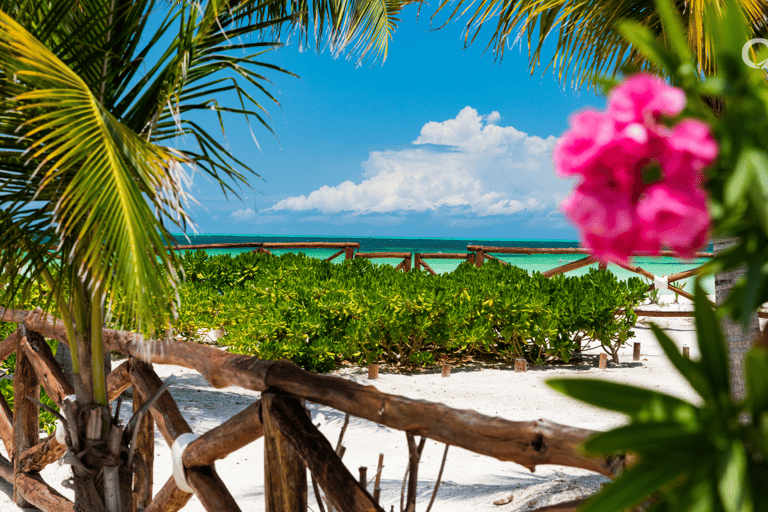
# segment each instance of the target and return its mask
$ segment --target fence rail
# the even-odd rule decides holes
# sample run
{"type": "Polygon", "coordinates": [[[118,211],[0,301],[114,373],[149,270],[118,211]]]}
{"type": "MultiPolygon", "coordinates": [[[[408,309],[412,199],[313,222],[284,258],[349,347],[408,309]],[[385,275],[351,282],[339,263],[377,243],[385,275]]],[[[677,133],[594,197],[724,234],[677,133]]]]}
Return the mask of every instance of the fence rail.
{"type": "MultiPolygon", "coordinates": [[[[213,462],[263,436],[265,440],[265,492],[268,512],[283,510],[306,511],[307,466],[331,503],[338,511],[351,512],[384,510],[347,469],[328,442],[307,417],[300,400],[312,401],[385,426],[503,460],[515,462],[532,470],[543,463],[579,467],[614,478],[631,460],[623,456],[596,457],[584,455],[577,446],[595,432],[543,421],[516,422],[390,394],[338,377],[313,374],[285,361],[265,361],[190,342],[146,341],[133,332],[103,329],[103,340],[107,349],[129,356],[129,360],[111,372],[106,380],[110,402],[131,385],[142,403],[157,393],[161,385],[151,363],[180,365],[197,371],[215,388],[234,386],[262,392],[262,399],[184,447],[182,457],[186,482],[178,482],[173,475],[156,495],[138,507],[148,511],[177,511],[185,505],[194,492],[207,510],[241,510],[213,468],[213,462]]],[[[36,420],[36,403],[33,410],[13,413],[13,424],[6,415],[0,414],[0,430],[14,433],[9,440],[2,436],[12,460],[0,457],[0,476],[14,485],[14,492],[44,511],[74,511],[74,504],[53,490],[36,473],[46,465],[59,459],[65,451],[53,435],[27,449],[21,445],[18,422],[36,420]]],[[[0,309],[0,321],[14,322],[23,326],[0,344],[0,356],[18,353],[17,364],[28,353],[43,363],[31,365],[31,382],[15,394],[15,405],[22,404],[21,395],[48,383],[61,389],[50,396],[60,407],[71,387],[45,344],[29,344],[32,332],[68,344],[63,322],[37,309],[33,311],[0,309]]],[[[150,408],[154,423],[170,447],[191,430],[168,391],[164,391],[150,408]]],[[[151,471],[140,484],[142,489],[152,489],[151,471]]]]}

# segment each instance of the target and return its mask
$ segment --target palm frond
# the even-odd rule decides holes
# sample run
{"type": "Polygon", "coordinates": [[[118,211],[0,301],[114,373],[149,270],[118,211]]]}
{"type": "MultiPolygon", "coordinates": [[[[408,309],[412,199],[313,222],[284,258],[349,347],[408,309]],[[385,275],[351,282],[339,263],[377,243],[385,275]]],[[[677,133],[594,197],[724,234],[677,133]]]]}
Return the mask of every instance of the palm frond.
{"type": "MultiPolygon", "coordinates": [[[[30,218],[29,212],[51,189],[57,192],[49,196],[57,202],[46,202],[37,208],[37,217],[49,222],[47,246],[54,244],[64,264],[76,267],[79,277],[92,286],[122,294],[128,318],[143,316],[149,324],[154,317],[160,325],[171,309],[173,268],[170,254],[164,249],[163,230],[153,209],[168,217],[184,213],[179,206],[184,194],[173,168],[185,160],[181,153],[149,143],[124,126],[107,111],[84,81],[46,47],[6,14],[0,11],[0,68],[25,89],[10,100],[7,106],[21,123],[18,138],[27,144],[24,156],[28,165],[3,166],[11,188],[34,179],[36,196],[3,196],[3,202],[14,201],[7,222],[22,229],[30,218]],[[164,274],[171,280],[158,278],[164,274]]],[[[10,248],[4,243],[0,247],[5,254],[10,248]]]]}

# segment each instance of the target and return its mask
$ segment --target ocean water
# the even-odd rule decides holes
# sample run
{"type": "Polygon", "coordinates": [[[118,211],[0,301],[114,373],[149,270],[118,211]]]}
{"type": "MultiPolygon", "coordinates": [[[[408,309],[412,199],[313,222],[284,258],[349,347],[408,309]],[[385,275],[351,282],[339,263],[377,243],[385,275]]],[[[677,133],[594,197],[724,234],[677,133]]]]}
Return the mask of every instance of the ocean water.
{"type": "MultiPolygon", "coordinates": [[[[359,252],[467,253],[467,245],[478,245],[508,247],[565,248],[579,247],[579,242],[574,240],[509,240],[429,238],[338,237],[302,236],[240,235],[174,235],[178,243],[184,245],[251,242],[293,243],[310,242],[355,242],[360,244],[359,252]]],[[[583,258],[581,254],[552,255],[492,254],[500,259],[531,272],[536,271],[543,272],[583,258]]],[[[635,257],[631,263],[657,276],[667,276],[697,267],[707,262],[707,258],[684,260],[668,257],[635,257]]],[[[278,256],[287,252],[302,252],[313,258],[326,258],[336,253],[337,249],[274,249],[272,253],[278,256]]],[[[430,259],[426,262],[437,273],[452,272],[463,260],[450,260],[430,259]]],[[[643,277],[610,264],[607,268],[621,279],[632,277],[643,277]]],[[[234,254],[251,251],[251,247],[240,249],[206,249],[209,254],[234,254]]],[[[702,284],[708,294],[714,294],[714,280],[711,276],[704,279],[702,284]]],[[[389,258],[372,259],[377,264],[398,265],[402,260],[389,258]]],[[[678,288],[683,282],[685,291],[693,292],[693,278],[676,282],[678,288]]],[[[582,275],[588,272],[588,266],[567,273],[570,275],[582,275]]],[[[332,261],[343,262],[343,254],[332,261]]],[[[675,295],[671,292],[664,290],[661,295],[675,295]]],[[[711,246],[704,250],[711,253],[711,246]]]]}

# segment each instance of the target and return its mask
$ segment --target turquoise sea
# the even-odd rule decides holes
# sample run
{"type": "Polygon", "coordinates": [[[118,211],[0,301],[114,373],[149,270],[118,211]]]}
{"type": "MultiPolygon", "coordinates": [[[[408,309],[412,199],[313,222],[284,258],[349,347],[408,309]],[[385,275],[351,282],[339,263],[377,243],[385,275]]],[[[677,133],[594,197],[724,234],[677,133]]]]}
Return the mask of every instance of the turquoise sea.
{"type": "MultiPolygon", "coordinates": [[[[360,252],[467,253],[467,245],[478,245],[508,247],[567,248],[579,247],[579,242],[574,240],[510,240],[427,238],[340,237],[319,236],[231,235],[227,234],[207,235],[175,235],[178,243],[182,245],[255,242],[270,242],[274,243],[297,242],[354,242],[360,244],[360,252]]],[[[532,272],[549,270],[584,257],[580,254],[552,255],[513,255],[493,254],[500,259],[532,272]]],[[[701,265],[709,261],[704,258],[685,260],[668,257],[635,257],[632,263],[657,276],[672,275],[701,265]]],[[[426,261],[434,271],[440,273],[453,271],[459,264],[461,260],[447,260],[431,259],[426,261]]],[[[272,250],[273,254],[279,255],[288,252],[302,252],[311,257],[326,258],[338,251],[334,249],[315,249],[281,250],[272,250]]],[[[252,250],[253,249],[207,249],[208,254],[235,254],[252,250]]],[[[608,269],[622,279],[638,275],[610,264],[608,269]]],[[[402,260],[381,258],[372,260],[376,264],[397,265],[402,260]]],[[[705,290],[710,294],[714,294],[714,279],[710,277],[703,282],[705,290]]],[[[570,272],[569,275],[580,275],[586,273],[589,266],[570,272]]],[[[678,282],[687,282],[684,289],[692,292],[693,279],[678,282]]],[[[334,262],[343,262],[343,255],[340,255],[334,262]]],[[[674,295],[670,291],[661,291],[662,295],[674,295]]],[[[711,247],[707,247],[703,250],[711,253],[711,247]]]]}

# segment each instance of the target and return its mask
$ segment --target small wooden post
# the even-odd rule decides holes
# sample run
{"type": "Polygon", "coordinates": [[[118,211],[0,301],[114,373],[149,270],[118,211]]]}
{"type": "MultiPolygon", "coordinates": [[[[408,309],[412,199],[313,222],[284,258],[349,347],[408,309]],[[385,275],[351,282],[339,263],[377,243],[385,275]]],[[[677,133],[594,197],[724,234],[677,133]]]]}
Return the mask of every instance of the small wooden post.
{"type": "MultiPolygon", "coordinates": [[[[151,414],[146,413],[136,427],[134,456],[145,463],[134,464],[132,499],[132,512],[138,512],[147,508],[152,499],[154,456],[154,421],[151,414]]],[[[132,392],[133,410],[137,411],[144,404],[144,400],[139,392],[132,392]]]]}
{"type": "Polygon", "coordinates": [[[345,260],[350,260],[354,259],[354,247],[346,247],[345,250],[345,260]]]}
{"type": "Polygon", "coordinates": [[[633,346],[633,361],[638,361],[640,360],[641,350],[641,343],[639,342],[635,342],[633,346]]]}
{"type": "Polygon", "coordinates": [[[264,463],[266,512],[281,512],[290,511],[303,512],[307,510],[307,497],[308,489],[306,471],[306,466],[292,443],[284,436],[280,432],[271,417],[270,406],[275,397],[273,393],[262,393],[262,419],[264,427],[264,463]]]}
{"type": "Polygon", "coordinates": [[[403,260],[404,266],[404,271],[406,272],[410,272],[412,264],[412,260],[411,255],[409,255],[403,260]]]}
{"type": "Polygon", "coordinates": [[[373,495],[372,496],[375,502],[378,503],[379,501],[381,490],[380,485],[381,479],[381,475],[383,467],[384,454],[380,453],[377,467],[377,471],[374,483],[373,495]]]}
{"type": "Polygon", "coordinates": [[[363,466],[359,467],[359,482],[363,489],[366,489],[367,485],[367,467],[363,466]]]}
{"type": "Polygon", "coordinates": [[[368,370],[368,378],[371,379],[376,379],[378,378],[379,370],[379,365],[376,363],[374,363],[369,365],[368,370]]]}
{"type": "MultiPolygon", "coordinates": [[[[24,451],[38,443],[39,439],[39,406],[26,398],[28,397],[40,400],[40,386],[33,365],[23,350],[16,350],[16,364],[13,382],[14,396],[13,425],[13,452],[12,457],[14,465],[14,482],[22,471],[21,466],[21,455],[24,451]]],[[[31,505],[22,495],[15,484],[13,500],[18,506],[25,508],[31,505]]],[[[31,338],[36,337],[43,337],[39,334],[27,330],[26,336],[31,338]]]]}
{"type": "Polygon", "coordinates": [[[449,364],[442,364],[442,378],[446,378],[450,376],[451,369],[451,365],[449,364]]]}
{"type": "Polygon", "coordinates": [[[688,359],[690,359],[690,348],[686,345],[684,345],[683,348],[683,356],[688,359]]]}
{"type": "Polygon", "coordinates": [[[480,250],[479,249],[476,253],[475,262],[477,268],[478,268],[482,267],[484,260],[484,251],[480,250]]]}
{"type": "Polygon", "coordinates": [[[421,270],[421,262],[420,253],[415,253],[414,256],[414,266],[417,271],[421,270]]]}
{"type": "Polygon", "coordinates": [[[527,370],[527,363],[526,359],[522,358],[519,358],[515,359],[515,372],[526,372],[527,370]]]}
{"type": "Polygon", "coordinates": [[[607,368],[607,354],[602,352],[599,356],[599,369],[603,369],[603,370],[607,368]]]}
{"type": "Polygon", "coordinates": [[[474,253],[468,253],[467,256],[467,261],[471,264],[475,264],[476,258],[476,254],[474,253]]]}
{"type": "Polygon", "coordinates": [[[600,261],[598,265],[598,270],[603,271],[607,270],[607,264],[608,263],[600,261]]]}

